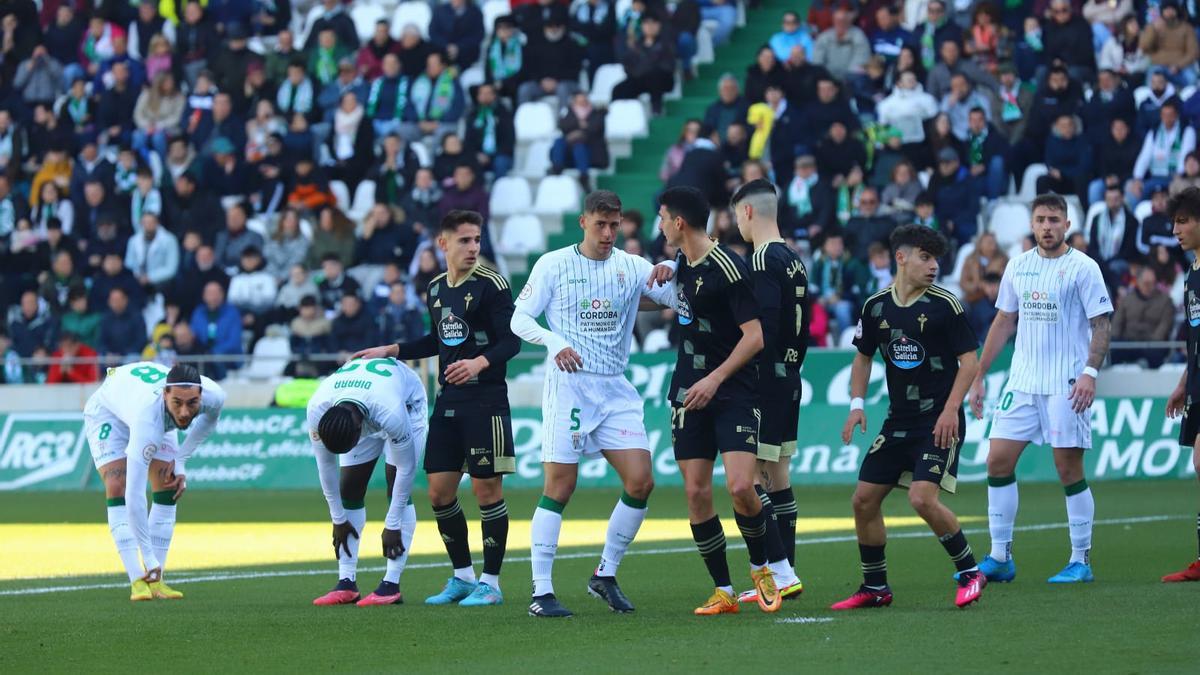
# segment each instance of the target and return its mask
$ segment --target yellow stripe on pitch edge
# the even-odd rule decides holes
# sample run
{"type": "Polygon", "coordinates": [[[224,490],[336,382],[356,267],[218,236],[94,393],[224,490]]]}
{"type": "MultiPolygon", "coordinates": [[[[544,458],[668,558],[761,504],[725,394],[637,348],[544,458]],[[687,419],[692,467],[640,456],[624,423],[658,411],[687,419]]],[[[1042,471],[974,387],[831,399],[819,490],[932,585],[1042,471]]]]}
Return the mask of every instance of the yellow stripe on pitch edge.
{"type": "MultiPolygon", "coordinates": [[[[177,525],[171,551],[169,572],[181,569],[226,569],[234,567],[310,563],[329,565],[332,574],[335,568],[329,543],[329,522],[285,523],[261,522],[245,523],[181,523],[177,525]]],[[[5,542],[5,555],[0,557],[0,580],[123,573],[107,527],[103,524],[0,524],[0,541],[5,542]]],[[[686,519],[651,518],[644,521],[633,548],[650,543],[674,541],[685,547],[691,545],[690,530],[686,519]]],[[[573,520],[568,517],[563,523],[560,546],[600,547],[604,542],[608,521],[600,519],[573,520]]],[[[413,555],[445,556],[445,550],[433,520],[420,521],[411,549],[413,555]]],[[[809,534],[853,531],[852,517],[798,519],[797,533],[809,534]]],[[[527,551],[530,539],[529,520],[513,520],[510,526],[508,551],[527,551]]],[[[888,517],[890,527],[924,526],[920,517],[888,517]]],[[[376,541],[383,522],[369,522],[365,529],[364,542],[376,541]]],[[[739,540],[741,535],[731,517],[724,522],[728,539],[739,540]]],[[[362,554],[365,559],[382,559],[375,545],[363,545],[362,554]]],[[[983,522],[983,517],[959,517],[964,523],[983,522]]]]}

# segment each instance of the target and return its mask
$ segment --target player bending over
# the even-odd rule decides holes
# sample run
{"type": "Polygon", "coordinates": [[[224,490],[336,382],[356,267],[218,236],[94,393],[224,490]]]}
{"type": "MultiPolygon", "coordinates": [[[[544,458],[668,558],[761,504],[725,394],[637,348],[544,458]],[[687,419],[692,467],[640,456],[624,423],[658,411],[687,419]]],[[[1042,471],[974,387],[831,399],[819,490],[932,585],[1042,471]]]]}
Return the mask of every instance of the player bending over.
{"type": "MultiPolygon", "coordinates": [[[[1173,418],[1183,414],[1183,419],[1179,443],[1193,449],[1193,462],[1200,476],[1200,439],[1197,434],[1200,429],[1200,270],[1194,262],[1188,269],[1185,285],[1184,309],[1186,314],[1187,346],[1187,360],[1186,369],[1177,386],[1168,399],[1167,414],[1173,418]]],[[[1168,204],[1168,215],[1173,225],[1173,232],[1184,250],[1200,255],[1200,189],[1192,187],[1171,198],[1168,204]]],[[[1162,582],[1200,581],[1200,558],[1182,571],[1164,576],[1162,582]]],[[[1197,519],[1197,537],[1200,541],[1200,513],[1197,519]]]]}
{"type": "Polygon", "coordinates": [[[181,599],[183,594],[168,587],[162,580],[176,519],[176,503],[186,489],[186,460],[214,429],[226,397],[221,387],[189,365],[177,365],[170,369],[152,362],[137,362],[110,369],[105,381],[89,398],[84,409],[85,432],[93,458],[105,485],[109,529],[132,586],[130,600],[181,599]],[[151,483],[153,504],[147,513],[145,493],[147,480],[151,483]],[[189,432],[181,446],[177,438],[180,429],[189,432]]]}
{"type": "MultiPolygon", "coordinates": [[[[789,563],[794,569],[797,508],[790,480],[790,459],[796,453],[801,391],[800,371],[808,348],[809,322],[806,270],[797,253],[781,238],[777,217],[779,199],[774,184],[759,178],[742,186],[731,200],[739,233],[753,247],[750,275],[758,304],[764,345],[758,360],[758,392],[761,415],[757,455],[758,459],[755,489],[767,512],[767,525],[777,529],[789,563]]],[[[804,590],[798,578],[795,583],[779,588],[783,598],[796,597],[804,590]]],[[[748,590],[739,594],[739,603],[757,602],[756,591],[748,590]]]]}
{"type": "Polygon", "coordinates": [[[307,421],[322,488],[333,524],[333,546],[338,565],[338,582],[334,590],[312,601],[319,606],[356,603],[360,606],[400,604],[403,600],[399,585],[416,526],[416,512],[410,497],[419,453],[427,433],[425,388],[419,377],[406,365],[389,359],[351,360],[321,383],[307,406],[307,421]],[[387,562],[384,576],[376,590],[361,600],[356,581],[360,537],[366,522],[365,494],[379,455],[385,454],[385,472],[388,486],[389,504],[382,535],[382,550],[387,562]]]}
{"type": "Polygon", "coordinates": [[[506,380],[507,362],[519,352],[521,342],[510,330],[513,302],[508,284],[497,272],[479,263],[483,217],[474,211],[453,210],[441,220],[437,242],[447,261],[447,272],[434,278],[428,285],[426,301],[433,331],[414,342],[367,349],[354,356],[371,358],[396,357],[407,360],[438,356],[440,368],[438,393],[429,430],[424,461],[434,515],[454,571],[441,592],[426,599],[426,604],[471,606],[500,605],[503,600],[498,580],[506,549],[509,519],[502,491],[502,475],[515,472],[515,458],[506,380]],[[482,577],[476,579],[468,541],[467,521],[456,495],[464,471],[470,475],[472,488],[480,509],[483,551],[482,577]]]}
{"type": "Polygon", "coordinates": [[[647,501],[653,486],[651,457],[644,425],[642,398],[625,376],[636,316],[644,297],[666,306],[673,290],[663,283],[674,273],[669,265],[654,267],[643,259],[614,248],[623,209],[618,195],[605,189],[588,194],[579,223],[584,235],[580,244],[547,253],[538,258],[516,303],[512,331],[529,342],[547,346],[548,365],[543,392],[544,431],[541,450],[546,485],[531,522],[533,587],[529,615],[544,617],[567,617],[573,614],[557,600],[552,583],[552,569],[562,522],[562,513],[575,488],[580,460],[586,455],[601,453],[622,479],[623,492],[612,513],[600,562],[588,584],[588,593],[605,600],[614,612],[632,612],[635,608],[616,583],[617,568],[645,518],[647,501]],[[550,330],[544,329],[535,320],[544,313],[550,330]]]}
{"type": "Polygon", "coordinates": [[[1012,582],[1017,572],[1012,556],[1013,531],[1018,508],[1018,491],[1015,474],[1018,460],[1028,443],[1049,444],[1053,450],[1055,465],[1065,492],[1071,550],[1069,561],[1063,570],[1047,579],[1051,583],[1092,582],[1090,555],[1095,504],[1084,475],[1084,451],[1092,447],[1090,408],[1094,399],[1096,378],[1108,351],[1112,305],[1099,266],[1092,258],[1068,245],[1064,238],[1070,227],[1066,203],[1062,196],[1051,193],[1037,196],[1032,204],[1032,229],[1037,246],[1010,261],[1004,271],[995,307],[998,311],[986,338],[971,395],[972,412],[981,419],[984,393],[984,379],[993,360],[1015,332],[1016,342],[1008,380],[992,418],[987,463],[989,529],[991,537],[991,553],[979,565],[990,581],[1012,582]]]}
{"type": "Polygon", "coordinates": [[[695,188],[682,186],[668,189],[660,196],[660,225],[667,243],[678,249],[675,300],[680,328],[680,346],[669,392],[674,453],[684,479],[692,534],[717,589],[694,614],[709,615],[739,612],[729,572],[724,533],[712,501],[712,478],[716,458],[722,458],[736,521],[748,547],[752,581],[761,610],[775,613],[783,603],[778,586],[788,587],[798,582],[787,559],[777,529],[768,525],[767,514],[754,488],[758,446],[759,418],[755,356],[763,348],[763,337],[749,272],[739,256],[708,238],[706,228],[710,210],[704,195],[695,188]]]}
{"type": "Polygon", "coordinates": [[[898,266],[894,283],[866,300],[853,342],[857,348],[851,371],[851,407],[841,435],[843,443],[849,443],[856,425],[865,433],[867,423],[863,407],[874,355],[878,350],[884,358],[890,405],[888,415],[862,463],[852,502],[864,581],[858,592],[832,606],[836,610],[889,606],[894,598],[887,581],[885,551],[886,533],[881,504],[895,486],[908,487],[909,502],[941,542],[957,570],[956,606],[964,607],[978,600],[986,583],[954,513],[939,500],[939,489],[953,494],[965,422],[962,404],[978,366],[976,337],[956,296],[933,284],[938,272],[938,259],[946,253],[946,243],[939,233],[922,225],[905,225],[894,230],[889,240],[898,266]]]}

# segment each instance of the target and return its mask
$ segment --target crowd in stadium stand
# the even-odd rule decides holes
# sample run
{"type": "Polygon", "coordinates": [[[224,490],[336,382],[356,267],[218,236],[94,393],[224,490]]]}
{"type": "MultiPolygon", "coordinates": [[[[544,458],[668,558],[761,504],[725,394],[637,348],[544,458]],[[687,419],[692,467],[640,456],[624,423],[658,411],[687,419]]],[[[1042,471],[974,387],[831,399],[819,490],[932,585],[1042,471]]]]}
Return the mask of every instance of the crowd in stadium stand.
{"type": "MultiPolygon", "coordinates": [[[[546,173],[570,175],[587,191],[596,171],[611,167],[605,110],[588,90],[605,64],[622,64],[625,74],[606,100],[644,99],[654,115],[680,80],[693,78],[700,38],[710,39],[725,70],[712,105],[694,111],[661,163],[663,185],[696,185],[714,205],[713,235],[745,250],[725,204],[737,183],[765,176],[780,186],[782,234],[805,256],[814,295],[813,342],[822,346],[841,342],[865,297],[892,281],[887,236],[899,223],[920,222],[943,232],[955,246],[942,265],[943,283],[961,293],[981,339],[995,311],[993,304],[1007,258],[1029,247],[1027,203],[1034,192],[1052,190],[1071,197],[1074,245],[1099,261],[1116,299],[1115,340],[1158,341],[1174,337],[1183,257],[1164,214],[1167,195],[1200,182],[1195,132],[1199,7],[1176,0],[813,1],[805,17],[790,11],[750,64],[726,64],[719,55],[739,19],[735,0],[574,0],[518,0],[488,23],[473,0],[432,2],[421,25],[395,21],[391,2],[364,26],[358,3],[266,0],[13,0],[0,6],[0,309],[0,382],[88,382],[101,374],[87,357],[162,359],[205,354],[231,357],[204,370],[220,378],[267,335],[297,354],[288,374],[321,375],[335,364],[305,358],[415,337],[425,330],[421,292],[443,265],[430,234],[448,209],[475,209],[489,219],[492,184],[515,170],[517,110],[524,104],[552,102],[559,129],[546,149],[546,173]],[[18,357],[62,356],[61,366],[21,366],[18,357]]],[[[632,204],[623,227],[625,250],[659,260],[675,253],[647,236],[652,205],[632,204]]],[[[672,325],[667,314],[647,314],[638,337],[672,325]]],[[[1166,350],[1148,349],[1113,357],[1162,364],[1166,350]]],[[[485,233],[483,256],[496,261],[492,237],[485,233]]]]}

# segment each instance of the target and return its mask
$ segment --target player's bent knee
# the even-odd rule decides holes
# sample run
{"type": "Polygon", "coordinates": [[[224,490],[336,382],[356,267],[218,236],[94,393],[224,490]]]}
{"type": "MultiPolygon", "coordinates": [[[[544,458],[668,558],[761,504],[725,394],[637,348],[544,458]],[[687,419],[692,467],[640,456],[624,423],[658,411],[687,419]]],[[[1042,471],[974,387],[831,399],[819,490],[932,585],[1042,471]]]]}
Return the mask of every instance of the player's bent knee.
{"type": "Polygon", "coordinates": [[[938,501],[936,495],[931,496],[922,491],[909,490],[909,502],[914,511],[923,515],[931,513],[937,509],[938,501]]]}
{"type": "Polygon", "coordinates": [[[472,479],[472,491],[479,504],[492,504],[503,498],[502,483],[498,477],[494,479],[472,479]]]}
{"type": "Polygon", "coordinates": [[[626,493],[635,498],[644,500],[648,498],[655,486],[653,478],[650,474],[642,476],[635,476],[625,481],[623,488],[626,493]]]}

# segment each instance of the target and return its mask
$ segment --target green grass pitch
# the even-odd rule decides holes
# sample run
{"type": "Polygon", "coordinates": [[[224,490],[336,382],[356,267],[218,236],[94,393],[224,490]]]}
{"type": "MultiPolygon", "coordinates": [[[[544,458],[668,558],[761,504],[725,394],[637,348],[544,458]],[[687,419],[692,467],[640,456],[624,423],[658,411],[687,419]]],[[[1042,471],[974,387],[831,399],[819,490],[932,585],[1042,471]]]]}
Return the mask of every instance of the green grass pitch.
{"type": "MultiPolygon", "coordinates": [[[[380,608],[315,608],[309,602],[335,582],[334,563],[223,570],[227,573],[268,572],[276,576],[188,582],[187,576],[220,577],[219,573],[173,571],[173,583],[188,595],[182,602],[129,603],[126,588],[97,588],[39,594],[20,594],[21,590],[63,585],[90,586],[123,581],[118,577],[0,581],[0,673],[155,671],[184,672],[448,672],[468,668],[480,672],[693,672],[762,670],[766,672],[968,671],[1161,673],[1198,671],[1200,663],[1195,644],[1200,584],[1163,585],[1158,578],[1187,564],[1196,554],[1194,519],[1200,490],[1193,481],[1098,483],[1094,564],[1098,581],[1087,586],[1051,587],[1044,580],[1065,563],[1068,547],[1062,491],[1055,485],[1023,485],[1015,548],[1017,582],[988,586],[981,603],[964,611],[953,608],[952,568],[941,546],[922,527],[895,528],[887,552],[895,605],[886,609],[834,614],[827,606],[852,592],[859,582],[857,551],[850,531],[804,537],[798,549],[798,570],[807,587],[803,596],[772,616],[751,607],[736,615],[697,619],[689,612],[712,591],[705,570],[684,530],[676,542],[635,543],[620,569],[621,584],[638,608],[634,615],[615,615],[583,590],[599,550],[562,549],[554,570],[558,595],[577,615],[569,620],[536,619],[526,616],[529,570],[526,550],[513,551],[501,577],[507,604],[496,608],[425,607],[422,598],[439,590],[449,572],[443,556],[414,557],[402,580],[406,605],[380,608]]],[[[271,521],[322,521],[328,517],[320,493],[195,491],[180,504],[180,522],[271,521]]],[[[104,523],[99,494],[0,494],[0,523],[104,523]]],[[[849,516],[849,487],[797,488],[801,516],[849,516]]],[[[606,518],[616,495],[603,490],[577,493],[564,517],[606,518]]],[[[972,484],[947,501],[960,515],[986,516],[985,488],[972,484]]],[[[659,489],[649,503],[654,517],[685,517],[683,497],[679,489],[659,489]]],[[[538,494],[526,491],[508,494],[509,511],[515,519],[530,515],[538,494]]],[[[378,581],[381,558],[366,559],[359,584],[365,593],[378,581]]],[[[735,583],[746,588],[746,556],[740,547],[729,552],[735,583]]],[[[985,522],[969,526],[969,539],[980,558],[988,547],[985,522]]],[[[911,515],[902,492],[888,499],[888,514],[911,515]]],[[[363,549],[372,555],[378,533],[369,531],[363,549]]],[[[419,519],[431,518],[426,500],[418,498],[419,519]]],[[[382,496],[375,493],[369,507],[381,514],[382,496]]],[[[723,517],[729,517],[727,498],[718,498],[723,517]]],[[[478,537],[478,521],[471,521],[473,543],[478,537]]],[[[476,513],[465,492],[468,514],[476,513]]]]}

